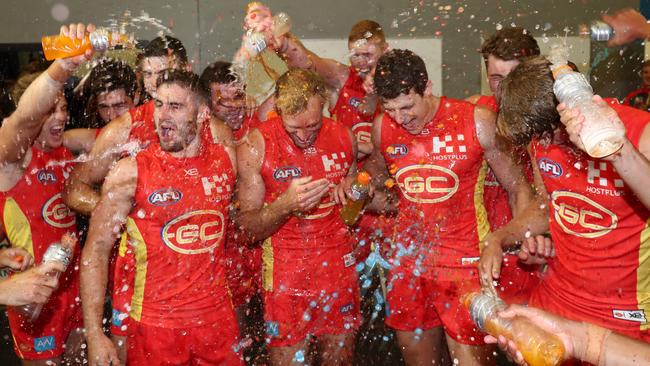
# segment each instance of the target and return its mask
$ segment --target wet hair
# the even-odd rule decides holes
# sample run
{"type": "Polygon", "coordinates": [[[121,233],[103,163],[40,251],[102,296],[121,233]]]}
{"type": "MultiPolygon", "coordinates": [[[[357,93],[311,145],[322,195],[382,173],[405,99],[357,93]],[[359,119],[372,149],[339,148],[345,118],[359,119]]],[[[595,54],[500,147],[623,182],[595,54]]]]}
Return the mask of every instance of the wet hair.
{"type": "Polygon", "coordinates": [[[540,50],[537,42],[527,30],[521,27],[508,27],[498,31],[485,40],[480,48],[480,52],[487,63],[488,56],[492,55],[498,58],[506,61],[515,60],[519,60],[526,57],[531,57],[540,55],[540,50]]]}
{"type": "Polygon", "coordinates": [[[374,79],[375,90],[379,96],[385,100],[397,98],[401,94],[409,94],[411,90],[423,96],[428,80],[428,74],[423,60],[417,55],[409,50],[394,49],[381,56],[377,63],[374,79]]]}
{"type": "Polygon", "coordinates": [[[229,84],[236,81],[237,78],[231,69],[233,63],[222,61],[216,61],[205,68],[200,77],[200,81],[201,85],[207,93],[210,93],[210,86],[212,83],[223,84],[229,84]]]}
{"type": "Polygon", "coordinates": [[[152,40],[143,50],[141,62],[144,58],[155,57],[173,56],[183,65],[188,64],[188,59],[186,50],[181,41],[175,37],[167,36],[161,36],[152,40]]]}
{"type": "Polygon", "coordinates": [[[325,83],[322,77],[318,74],[312,71],[294,68],[292,68],[282,75],[276,82],[275,100],[276,108],[279,114],[291,116],[302,112],[306,110],[309,99],[313,96],[320,96],[324,101],[327,97],[327,93],[325,83]]]}
{"type": "Polygon", "coordinates": [[[202,87],[201,87],[198,75],[190,71],[175,69],[164,71],[166,72],[160,75],[157,82],[158,88],[164,85],[171,84],[175,84],[190,90],[198,96],[200,103],[205,103],[208,99],[206,94],[202,87]]]}
{"type": "Polygon", "coordinates": [[[348,38],[348,43],[353,43],[359,40],[364,39],[370,41],[377,41],[381,43],[386,43],[385,35],[383,29],[381,25],[374,21],[370,20],[361,20],[353,25],[348,38]]]}
{"type": "Polygon", "coordinates": [[[556,108],[558,102],[553,91],[554,80],[549,67],[551,63],[543,57],[539,56],[533,58],[523,59],[500,84],[500,90],[499,113],[497,123],[497,131],[499,135],[510,141],[515,145],[525,146],[534,138],[543,138],[551,135],[559,124],[560,118],[556,108]]]}
{"type": "Polygon", "coordinates": [[[87,82],[87,90],[89,96],[96,96],[103,92],[108,92],[116,90],[123,89],[130,98],[134,98],[136,87],[136,77],[134,72],[129,65],[122,61],[111,59],[103,59],[90,72],[87,82]]]}

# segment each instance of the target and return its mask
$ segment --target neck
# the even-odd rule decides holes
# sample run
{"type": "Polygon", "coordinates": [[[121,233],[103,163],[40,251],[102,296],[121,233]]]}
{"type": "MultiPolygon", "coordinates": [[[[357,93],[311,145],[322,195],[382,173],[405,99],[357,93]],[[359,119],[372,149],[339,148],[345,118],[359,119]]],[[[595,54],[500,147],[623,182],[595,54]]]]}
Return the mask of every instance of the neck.
{"type": "Polygon", "coordinates": [[[424,121],[425,121],[423,127],[427,125],[433,118],[437,112],[440,106],[440,98],[435,96],[429,96],[426,100],[428,110],[425,116],[424,121]]]}
{"type": "Polygon", "coordinates": [[[200,152],[201,144],[201,140],[199,134],[197,133],[187,146],[183,149],[179,151],[173,152],[169,152],[170,155],[176,158],[190,158],[198,156],[200,152]]]}
{"type": "Polygon", "coordinates": [[[53,148],[49,147],[44,140],[39,138],[34,142],[33,146],[40,150],[45,152],[49,152],[53,150],[53,148]]]}

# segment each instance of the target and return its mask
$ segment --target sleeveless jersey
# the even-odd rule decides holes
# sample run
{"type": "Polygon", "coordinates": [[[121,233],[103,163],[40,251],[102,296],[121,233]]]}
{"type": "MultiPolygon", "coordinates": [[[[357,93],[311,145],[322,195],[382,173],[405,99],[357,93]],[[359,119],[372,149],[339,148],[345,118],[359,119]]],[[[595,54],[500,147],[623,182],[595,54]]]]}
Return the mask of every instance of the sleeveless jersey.
{"type": "MultiPolygon", "coordinates": [[[[647,318],[650,314],[650,214],[615,170],[611,162],[590,157],[576,148],[534,141],[532,145],[535,160],[550,198],[550,229],[556,253],[555,259],[550,263],[548,272],[531,300],[538,305],[547,308],[546,302],[556,303],[552,310],[572,319],[586,320],[611,329],[623,332],[646,330],[650,328],[647,318]]],[[[642,130],[650,123],[650,114],[619,104],[615,101],[608,101],[618,114],[626,128],[628,138],[637,149],[642,130]]]]}
{"type": "MultiPolygon", "coordinates": [[[[264,138],[265,148],[261,172],[266,187],[265,202],[270,204],[289,187],[292,179],[301,177],[310,176],[315,180],[326,178],[333,184],[337,184],[345,177],[352,162],[352,142],[347,128],[336,121],[323,117],[323,125],[313,145],[305,150],[296,147],[284,128],[280,118],[275,118],[262,124],[258,128],[264,138]]],[[[340,208],[327,193],[318,206],[312,211],[300,217],[293,216],[271,237],[274,248],[286,246],[290,248],[322,248],[349,243],[347,228],[339,216],[340,208]]]]}
{"type": "Polygon", "coordinates": [[[476,105],[478,105],[486,107],[496,113],[498,113],[499,109],[496,99],[494,95],[490,96],[487,96],[481,95],[477,101],[476,100],[476,105]]]}
{"type": "Polygon", "coordinates": [[[149,101],[128,111],[131,116],[132,124],[128,140],[131,141],[140,141],[141,146],[145,147],[153,142],[158,141],[156,133],[154,118],[154,113],[155,105],[153,100],[149,101]]]}
{"type": "Polygon", "coordinates": [[[399,188],[400,195],[397,234],[397,246],[409,247],[416,252],[413,256],[421,259],[420,273],[431,275],[431,267],[460,268],[476,264],[480,255],[478,242],[489,232],[483,200],[483,187],[487,165],[483,159],[483,150],[478,140],[474,118],[474,105],[470,103],[441,97],[438,109],[434,117],[418,135],[412,135],[396,123],[387,113],[383,115],[381,131],[381,151],[391,174],[399,188]]]}
{"type": "Polygon", "coordinates": [[[223,146],[210,143],[203,134],[201,153],[197,157],[179,159],[162,150],[157,141],[136,156],[138,175],[134,206],[127,220],[127,232],[135,257],[135,281],[130,315],[134,320],[153,326],[173,328],[185,328],[207,322],[216,321],[214,308],[228,300],[223,263],[224,241],[228,217],[228,210],[235,180],[232,164],[223,146]]]}
{"type": "Polygon", "coordinates": [[[366,94],[362,86],[363,81],[352,66],[350,67],[348,79],[340,91],[336,104],[330,111],[332,118],[342,123],[351,129],[359,142],[370,142],[372,123],[375,117],[379,114],[381,109],[378,105],[374,114],[368,115],[363,114],[358,108],[362,104],[366,94]]]}
{"type": "Polygon", "coordinates": [[[234,140],[236,144],[239,144],[241,141],[247,134],[251,129],[256,127],[257,125],[261,123],[257,115],[249,116],[245,117],[241,127],[237,130],[232,130],[234,140]]]}

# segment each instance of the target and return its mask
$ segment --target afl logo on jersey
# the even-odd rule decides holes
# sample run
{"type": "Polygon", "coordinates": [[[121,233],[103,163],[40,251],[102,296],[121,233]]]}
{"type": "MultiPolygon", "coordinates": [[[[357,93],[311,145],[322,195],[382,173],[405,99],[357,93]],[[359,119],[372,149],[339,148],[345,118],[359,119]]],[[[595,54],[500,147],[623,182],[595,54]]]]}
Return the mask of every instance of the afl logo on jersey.
{"type": "Polygon", "coordinates": [[[42,216],[45,222],[51,226],[58,228],[69,228],[75,224],[75,216],[64,203],[60,192],[58,193],[51,198],[42,206],[42,216]]]}
{"type": "Polygon", "coordinates": [[[356,109],[361,105],[362,101],[359,99],[355,97],[350,97],[349,101],[349,105],[356,109]]]}
{"type": "Polygon", "coordinates": [[[180,201],[183,196],[181,191],[172,187],[160,189],[152,193],[148,198],[149,202],[154,205],[159,206],[166,206],[174,204],[180,201]]]}
{"type": "Polygon", "coordinates": [[[541,173],[548,176],[552,178],[557,178],[563,175],[563,170],[560,164],[550,159],[543,158],[538,161],[539,168],[541,173]]]}
{"type": "Polygon", "coordinates": [[[395,178],[405,198],[412,202],[424,204],[438,203],[445,201],[454,195],[457,191],[459,187],[459,178],[454,172],[446,168],[429,164],[415,165],[408,166],[397,171],[395,178]]]}
{"type": "Polygon", "coordinates": [[[222,240],[224,232],[224,217],[221,212],[213,210],[201,210],[187,213],[173,219],[164,225],[161,231],[161,236],[164,243],[171,249],[180,254],[200,254],[212,251],[222,240]]]}
{"type": "Polygon", "coordinates": [[[591,199],[577,193],[565,191],[556,191],[551,194],[552,205],[554,212],[554,218],[557,223],[565,233],[584,238],[595,238],[603,236],[607,234],[616,228],[618,223],[618,217],[611,211],[591,199]]]}
{"type": "Polygon", "coordinates": [[[399,158],[405,156],[408,152],[408,148],[406,145],[402,144],[392,144],[386,148],[386,153],[392,158],[399,158]]]}
{"type": "Polygon", "coordinates": [[[57,182],[57,178],[55,173],[53,170],[47,169],[40,169],[36,174],[37,178],[39,182],[45,185],[53,184],[57,182]]]}
{"type": "Polygon", "coordinates": [[[301,172],[300,168],[291,166],[287,166],[276,169],[273,174],[274,179],[283,182],[296,178],[301,177],[301,172]]]}

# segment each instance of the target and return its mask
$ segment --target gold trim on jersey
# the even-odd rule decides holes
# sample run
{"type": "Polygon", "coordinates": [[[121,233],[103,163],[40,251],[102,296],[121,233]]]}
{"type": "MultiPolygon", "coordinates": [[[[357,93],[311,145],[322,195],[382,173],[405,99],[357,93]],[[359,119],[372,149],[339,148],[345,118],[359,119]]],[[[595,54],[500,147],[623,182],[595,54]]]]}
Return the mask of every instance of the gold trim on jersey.
{"type": "MultiPolygon", "coordinates": [[[[638,309],[644,311],[647,320],[650,315],[650,218],[647,219],[645,227],[640,234],[639,261],[639,265],[637,269],[637,297],[638,309]]],[[[640,331],[650,330],[650,323],[646,321],[646,322],[640,325],[640,331]]]]}
{"type": "Polygon", "coordinates": [[[128,234],[130,244],[132,245],[134,251],[135,261],[135,275],[133,287],[133,293],[131,301],[131,307],[130,316],[137,321],[141,320],[142,309],[147,269],[147,250],[145,241],[134,220],[129,217],[126,223],[126,230],[128,234]]]}
{"type": "Polygon", "coordinates": [[[3,215],[4,229],[8,240],[11,245],[15,247],[19,247],[25,250],[34,258],[33,242],[31,228],[29,221],[18,204],[13,198],[10,197],[5,200],[3,215]]]}
{"type": "Polygon", "coordinates": [[[273,253],[272,238],[270,237],[265,239],[262,245],[263,252],[262,253],[262,259],[263,263],[262,270],[262,286],[265,291],[273,291],[273,274],[274,258],[273,253]]]}
{"type": "MultiPolygon", "coordinates": [[[[486,207],[485,208],[484,192],[485,182],[489,168],[487,161],[483,160],[482,163],[475,186],[473,199],[474,199],[475,216],[477,225],[477,230],[479,242],[483,241],[490,232],[491,230],[486,207]]],[[[479,251],[482,251],[482,245],[479,245],[479,251]]]]}

